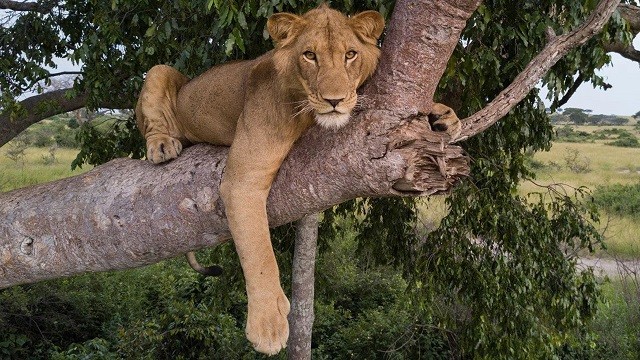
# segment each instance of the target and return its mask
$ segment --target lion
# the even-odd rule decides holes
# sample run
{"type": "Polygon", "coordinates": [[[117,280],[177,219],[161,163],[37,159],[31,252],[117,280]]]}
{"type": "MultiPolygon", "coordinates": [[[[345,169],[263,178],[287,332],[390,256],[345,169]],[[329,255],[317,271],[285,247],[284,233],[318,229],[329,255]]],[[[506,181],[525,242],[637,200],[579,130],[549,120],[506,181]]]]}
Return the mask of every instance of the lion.
{"type": "MultiPolygon", "coordinates": [[[[349,17],[324,5],[303,14],[277,13],[268,18],[267,29],[275,44],[274,49],[253,60],[233,62],[214,67],[191,80],[170,66],[156,65],[148,71],[136,108],[138,127],[146,140],[148,161],[161,163],[177,157],[184,147],[196,143],[206,143],[231,146],[220,188],[229,228],[244,272],[248,302],[246,336],[257,351],[273,356],[286,346],[289,332],[287,317],[291,306],[280,285],[278,268],[271,243],[266,210],[267,197],[279,167],[298,138],[313,124],[330,129],[342,128],[349,120],[351,112],[358,102],[357,90],[375,71],[380,53],[378,41],[384,29],[384,18],[377,11],[365,11],[349,17]]],[[[445,126],[456,124],[457,116],[446,107],[439,110],[438,123],[445,126]]],[[[198,266],[190,252],[190,264],[198,266]]]]}

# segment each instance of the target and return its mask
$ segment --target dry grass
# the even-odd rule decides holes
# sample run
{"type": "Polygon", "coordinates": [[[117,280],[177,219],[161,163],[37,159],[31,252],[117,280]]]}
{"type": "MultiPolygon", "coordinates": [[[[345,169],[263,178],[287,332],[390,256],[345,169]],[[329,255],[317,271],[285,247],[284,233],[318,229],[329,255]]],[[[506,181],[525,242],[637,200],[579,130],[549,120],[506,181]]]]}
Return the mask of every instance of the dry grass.
{"type": "MultiPolygon", "coordinates": [[[[640,182],[640,148],[626,148],[610,146],[600,142],[593,143],[555,143],[549,152],[541,152],[534,155],[534,160],[543,164],[544,168],[537,171],[536,183],[543,185],[558,183],[566,184],[572,187],[580,187],[584,186],[592,190],[599,186],[605,186],[615,184],[634,184],[640,182]],[[565,158],[568,154],[577,151],[578,159],[588,161],[590,171],[582,173],[577,173],[570,170],[565,158]]],[[[630,257],[640,257],[640,223],[635,219],[627,217],[611,216],[603,213],[600,227],[605,235],[609,254],[630,257]]],[[[520,190],[522,194],[538,191],[542,191],[540,187],[529,181],[524,181],[521,186],[520,190]]],[[[604,127],[585,126],[580,128],[600,129],[604,127]]]]}
{"type": "Polygon", "coordinates": [[[6,191],[27,186],[59,179],[80,174],[92,168],[86,165],[83,169],[78,169],[71,171],[70,165],[72,161],[76,156],[79,150],[59,148],[55,152],[56,161],[51,164],[46,165],[43,157],[49,156],[49,148],[42,148],[30,147],[25,150],[25,155],[23,159],[16,162],[6,157],[7,145],[0,147],[0,191],[6,191]]]}

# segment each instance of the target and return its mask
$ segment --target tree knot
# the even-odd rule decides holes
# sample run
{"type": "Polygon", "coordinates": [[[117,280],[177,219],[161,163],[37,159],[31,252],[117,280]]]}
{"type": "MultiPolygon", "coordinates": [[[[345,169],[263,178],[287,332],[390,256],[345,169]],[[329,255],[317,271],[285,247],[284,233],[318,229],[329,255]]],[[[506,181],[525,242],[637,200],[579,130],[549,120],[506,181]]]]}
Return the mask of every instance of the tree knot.
{"type": "Polygon", "coordinates": [[[431,124],[439,121],[442,117],[431,114],[419,113],[413,116],[403,119],[390,132],[387,151],[399,153],[406,163],[404,177],[395,180],[393,187],[399,194],[416,195],[416,194],[427,195],[448,191],[460,178],[469,175],[469,165],[468,158],[461,147],[449,143],[451,138],[447,131],[440,131],[431,124]]]}
{"type": "Polygon", "coordinates": [[[25,255],[32,255],[33,251],[33,245],[34,241],[31,237],[26,237],[21,241],[20,246],[20,251],[25,255]]]}

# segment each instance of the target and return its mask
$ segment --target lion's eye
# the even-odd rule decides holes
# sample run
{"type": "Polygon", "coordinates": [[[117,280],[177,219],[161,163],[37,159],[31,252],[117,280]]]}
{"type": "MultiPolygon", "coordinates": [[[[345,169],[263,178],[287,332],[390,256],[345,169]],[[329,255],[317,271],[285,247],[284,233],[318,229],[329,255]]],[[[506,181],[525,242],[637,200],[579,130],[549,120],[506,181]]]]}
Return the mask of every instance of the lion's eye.
{"type": "Polygon", "coordinates": [[[352,50],[351,50],[347,52],[346,51],[345,57],[347,60],[351,60],[355,58],[357,56],[357,52],[352,50]]]}
{"type": "Polygon", "coordinates": [[[306,60],[313,61],[317,60],[316,59],[316,54],[314,52],[310,51],[305,51],[303,54],[306,60]]]}

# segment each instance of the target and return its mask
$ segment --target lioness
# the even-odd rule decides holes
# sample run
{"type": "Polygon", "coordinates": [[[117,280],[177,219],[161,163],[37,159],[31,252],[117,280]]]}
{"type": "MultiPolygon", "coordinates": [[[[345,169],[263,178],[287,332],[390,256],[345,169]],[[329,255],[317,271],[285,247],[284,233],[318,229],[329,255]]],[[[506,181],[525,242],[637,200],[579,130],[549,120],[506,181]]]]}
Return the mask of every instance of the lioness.
{"type": "MultiPolygon", "coordinates": [[[[268,19],[267,29],[275,44],[275,49],[253,60],[234,62],[215,67],[191,80],[169,66],[157,65],[148,72],[136,108],[138,127],[146,139],[148,159],[156,164],[177,157],[185,145],[202,142],[231,146],[220,189],[229,226],[245,277],[248,300],[247,337],[258,352],[276,355],[286,344],[289,332],[288,322],[289,302],[280,285],[278,269],[270,240],[266,209],[266,201],[273,179],[292,146],[305,130],[315,123],[327,128],[339,128],[346,124],[357,101],[356,90],[375,70],[380,52],[376,43],[384,29],[384,20],[378,12],[367,11],[348,17],[324,5],[301,16],[287,13],[276,13],[268,19]]],[[[455,115],[446,108],[446,114],[438,122],[458,121],[455,115]]]]}

